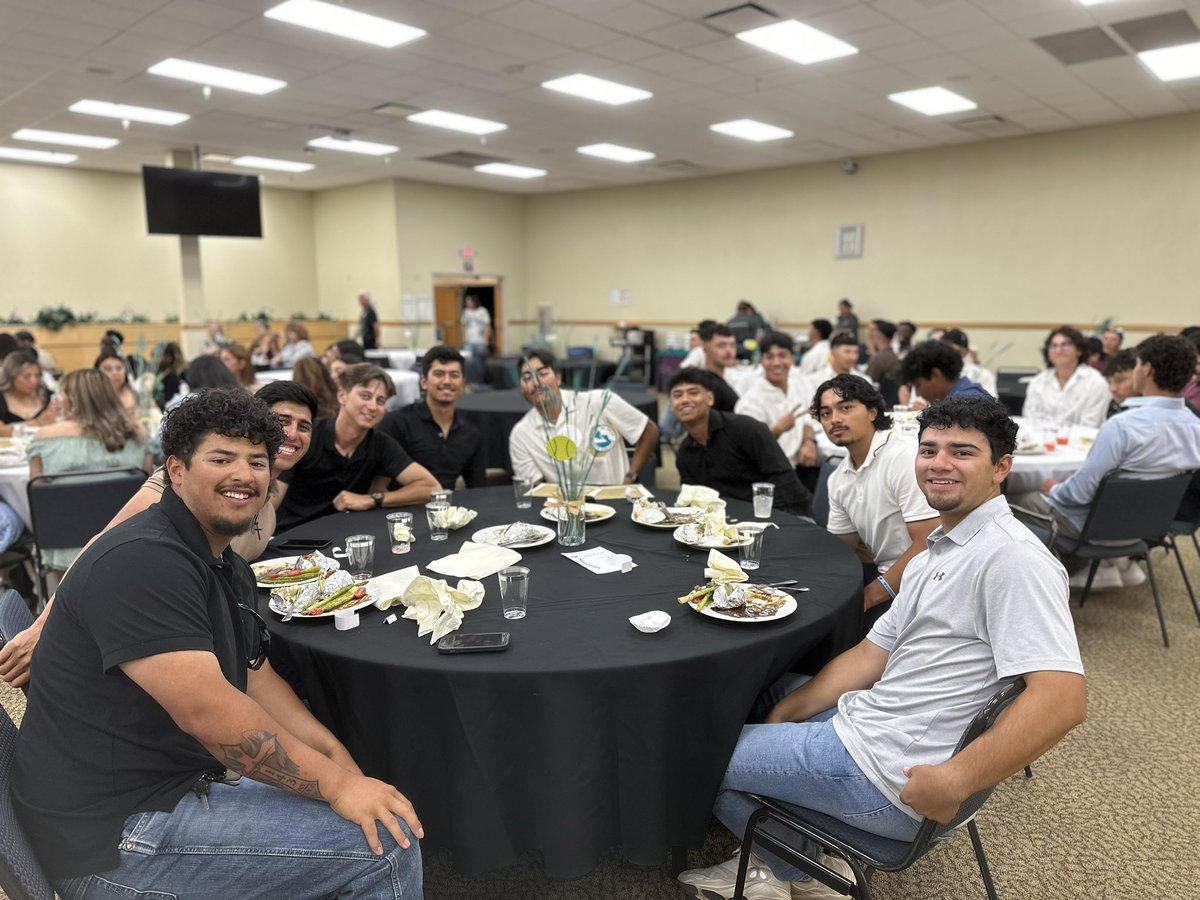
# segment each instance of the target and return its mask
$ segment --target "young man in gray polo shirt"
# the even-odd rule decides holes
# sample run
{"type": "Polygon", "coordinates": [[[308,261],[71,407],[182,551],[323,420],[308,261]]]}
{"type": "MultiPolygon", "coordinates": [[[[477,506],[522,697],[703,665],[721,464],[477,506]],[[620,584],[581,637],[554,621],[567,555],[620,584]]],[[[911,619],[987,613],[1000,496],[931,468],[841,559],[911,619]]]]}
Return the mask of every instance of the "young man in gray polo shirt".
{"type": "MultiPolygon", "coordinates": [[[[1011,467],[1017,427],[992,398],[949,399],[921,413],[915,477],[931,506],[941,514],[941,526],[928,537],[928,549],[909,562],[898,597],[860,644],[836,658],[811,680],[794,677],[774,685],[764,699],[765,723],[745,726],[728,767],[714,811],[739,836],[756,805],[746,794],[753,792],[834,816],[857,827],[896,840],[911,840],[924,816],[948,823],[965,799],[1015,773],[1044,753],[1085,717],[1087,692],[1070,614],[1065,570],[1013,515],[999,489],[1011,467]],[[988,732],[958,754],[951,756],[967,724],[999,686],[1022,675],[1028,687],[988,732]]],[[[842,896],[769,855],[753,861],[746,892],[748,900],[837,897],[842,896]]],[[[721,865],[679,875],[690,895],[710,900],[732,897],[737,857],[721,865]]]]}

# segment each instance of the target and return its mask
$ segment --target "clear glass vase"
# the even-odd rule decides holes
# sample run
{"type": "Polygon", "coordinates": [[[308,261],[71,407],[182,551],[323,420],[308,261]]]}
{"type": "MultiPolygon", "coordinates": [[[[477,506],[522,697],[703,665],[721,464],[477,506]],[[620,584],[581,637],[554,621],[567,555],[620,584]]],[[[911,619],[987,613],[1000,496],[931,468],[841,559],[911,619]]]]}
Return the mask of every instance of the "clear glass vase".
{"type": "Polygon", "coordinates": [[[581,492],[577,498],[565,500],[558,508],[557,537],[559,545],[572,547],[584,544],[586,536],[585,502],[581,492]]]}

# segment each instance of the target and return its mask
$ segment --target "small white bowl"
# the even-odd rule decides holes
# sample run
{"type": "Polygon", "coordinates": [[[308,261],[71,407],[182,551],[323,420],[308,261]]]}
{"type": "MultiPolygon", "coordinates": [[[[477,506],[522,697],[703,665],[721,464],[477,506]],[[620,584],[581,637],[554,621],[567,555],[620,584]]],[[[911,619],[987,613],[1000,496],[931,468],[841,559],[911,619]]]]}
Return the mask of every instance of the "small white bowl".
{"type": "Polygon", "coordinates": [[[671,617],[667,612],[656,610],[630,617],[629,621],[638,631],[649,634],[658,632],[668,626],[671,621],[671,617]]]}

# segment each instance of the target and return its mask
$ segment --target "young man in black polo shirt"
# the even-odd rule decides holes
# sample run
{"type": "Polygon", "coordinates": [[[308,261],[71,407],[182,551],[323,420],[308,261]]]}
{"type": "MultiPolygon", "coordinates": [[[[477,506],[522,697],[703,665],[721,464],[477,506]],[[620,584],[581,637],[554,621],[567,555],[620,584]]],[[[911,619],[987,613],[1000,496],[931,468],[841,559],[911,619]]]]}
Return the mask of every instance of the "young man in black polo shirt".
{"type": "Polygon", "coordinates": [[[391,436],[417,462],[429,470],[444,488],[453,489],[460,474],[468,488],[486,486],[486,470],[482,435],[475,426],[456,414],[456,403],[465,390],[464,358],[455,348],[439,345],[428,350],[423,356],[420,386],[425,397],[404,408],[387,412],[377,430],[391,436]]]}
{"type": "Polygon", "coordinates": [[[339,415],[316,422],[308,455],[290,471],[280,474],[277,507],[277,532],[336,511],[354,511],[425,503],[439,484],[427,469],[410,458],[391,436],[374,431],[384,415],[386,400],[396,392],[388,374],[374,364],[360,363],[346,367],[339,377],[339,415]],[[387,490],[392,480],[401,483],[398,489],[387,490]]]}
{"type": "Polygon", "coordinates": [[[747,416],[725,413],[713,408],[714,398],[705,372],[690,368],[681,370],[669,381],[668,390],[673,412],[687,430],[687,436],[677,450],[676,461],[682,482],[711,486],[725,496],[752,502],[754,482],[770,481],[775,484],[774,508],[806,516],[811,512],[812,496],[799,480],[793,467],[766,425],[747,416]]]}
{"type": "Polygon", "coordinates": [[[737,341],[731,329],[726,325],[715,322],[701,327],[700,334],[705,355],[706,371],[710,380],[710,389],[714,397],[713,407],[722,412],[732,413],[739,398],[737,391],[726,382],[724,375],[726,369],[737,364],[737,341]]]}
{"type": "Polygon", "coordinates": [[[421,896],[421,857],[410,836],[424,836],[411,804],[392,786],[364,776],[344,746],[314,718],[265,661],[265,627],[247,605],[255,603],[255,579],[249,566],[228,547],[231,537],[246,529],[267,498],[271,464],[283,437],[279,424],[266,405],[240,389],[200,391],[168,414],[161,436],[169,484],[160,503],[102,535],[80,555],[61,587],[35,654],[31,692],[14,759],[12,796],[19,819],[60,895],[71,900],[118,896],[335,896],[393,898],[421,896]]]}

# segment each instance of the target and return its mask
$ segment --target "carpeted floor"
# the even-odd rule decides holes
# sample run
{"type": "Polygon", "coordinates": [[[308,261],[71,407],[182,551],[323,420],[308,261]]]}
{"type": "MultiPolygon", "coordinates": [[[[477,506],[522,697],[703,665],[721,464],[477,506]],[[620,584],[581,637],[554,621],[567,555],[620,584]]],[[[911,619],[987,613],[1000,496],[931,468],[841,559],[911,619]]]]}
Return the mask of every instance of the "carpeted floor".
{"type": "MultiPolygon", "coordinates": [[[[1200,825],[1200,729],[1195,697],[1200,678],[1200,631],[1174,560],[1154,553],[1173,646],[1162,648],[1149,584],[1095,596],[1074,616],[1088,674],[1090,704],[1088,721],[1036,764],[1032,781],[1016,776],[1000,786],[978,818],[1001,900],[1123,900],[1146,897],[1200,898],[1194,844],[1200,825]]],[[[539,870],[536,859],[486,877],[467,878],[454,875],[444,854],[427,856],[426,896],[432,900],[592,900],[622,898],[677,900],[683,895],[664,868],[630,867],[616,851],[590,876],[570,882],[550,882],[539,870]]],[[[950,900],[985,897],[968,840],[961,834],[904,874],[878,874],[872,882],[880,900],[950,900]]],[[[734,839],[715,823],[703,849],[691,854],[690,866],[709,865],[723,860],[734,848],[734,839]]],[[[24,696],[0,683],[0,701],[19,722],[24,696]]],[[[1200,562],[1188,541],[1183,556],[1194,584],[1200,580],[1200,562]]]]}

